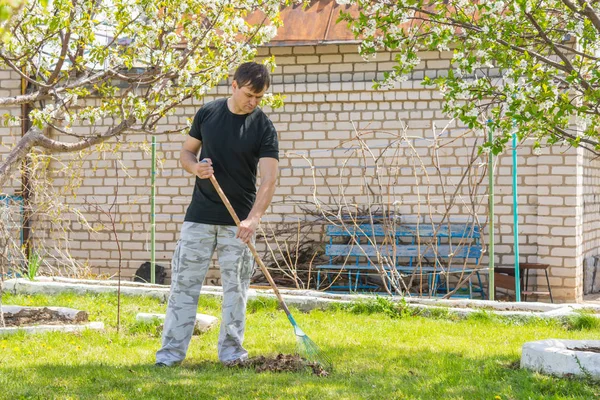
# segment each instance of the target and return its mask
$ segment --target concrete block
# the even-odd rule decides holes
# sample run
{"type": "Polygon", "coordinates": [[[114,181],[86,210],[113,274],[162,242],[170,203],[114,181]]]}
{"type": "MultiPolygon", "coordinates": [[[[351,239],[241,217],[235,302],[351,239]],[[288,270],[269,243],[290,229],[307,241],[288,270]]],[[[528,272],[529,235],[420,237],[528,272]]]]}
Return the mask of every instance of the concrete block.
{"type": "Polygon", "coordinates": [[[596,340],[568,340],[551,339],[525,343],[522,348],[521,367],[542,373],[561,376],[569,376],[573,375],[584,376],[591,376],[596,378],[600,378],[600,354],[596,351],[588,351],[574,350],[588,348],[596,350],[600,347],[600,341],[596,340]]]}
{"type": "MultiPolygon", "coordinates": [[[[210,329],[217,324],[218,320],[216,317],[204,314],[197,314],[194,329],[194,334],[204,333],[210,329]]],[[[136,321],[145,321],[149,322],[155,320],[164,321],[165,317],[165,314],[153,313],[138,313],[136,316],[136,321]]]]}

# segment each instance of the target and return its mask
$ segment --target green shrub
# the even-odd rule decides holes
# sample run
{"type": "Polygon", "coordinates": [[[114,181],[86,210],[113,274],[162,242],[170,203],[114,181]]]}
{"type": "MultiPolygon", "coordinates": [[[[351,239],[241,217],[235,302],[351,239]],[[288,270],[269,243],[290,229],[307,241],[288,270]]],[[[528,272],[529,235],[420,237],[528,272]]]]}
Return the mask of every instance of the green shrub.
{"type": "Polygon", "coordinates": [[[387,315],[392,318],[400,318],[413,315],[406,302],[403,298],[400,302],[396,302],[388,298],[382,297],[378,297],[371,299],[363,300],[337,306],[343,310],[356,314],[364,314],[371,315],[369,314],[379,313],[387,315]]]}
{"type": "Polygon", "coordinates": [[[38,253],[37,252],[33,252],[29,257],[27,268],[24,274],[30,281],[34,281],[37,274],[41,265],[42,260],[38,253]]]}
{"type": "Polygon", "coordinates": [[[279,308],[279,304],[277,299],[273,298],[261,297],[257,297],[259,298],[253,299],[248,301],[247,306],[247,313],[255,313],[259,311],[271,311],[271,312],[275,311],[279,308]]]}
{"type": "Polygon", "coordinates": [[[567,317],[566,324],[567,329],[572,330],[593,330],[600,329],[600,319],[591,314],[588,312],[581,311],[574,315],[567,317]]]}
{"type": "Polygon", "coordinates": [[[137,321],[129,327],[128,332],[131,334],[145,334],[152,337],[160,337],[162,332],[162,327],[163,321],[157,318],[149,321],[137,321]]]}
{"type": "Polygon", "coordinates": [[[488,311],[484,310],[478,310],[468,315],[467,320],[473,321],[490,322],[494,320],[495,318],[494,314],[488,311]]]}
{"type": "Polygon", "coordinates": [[[449,309],[445,307],[430,307],[426,308],[418,310],[418,315],[429,318],[433,319],[450,320],[456,320],[461,319],[459,315],[455,313],[451,313],[449,309]]]}

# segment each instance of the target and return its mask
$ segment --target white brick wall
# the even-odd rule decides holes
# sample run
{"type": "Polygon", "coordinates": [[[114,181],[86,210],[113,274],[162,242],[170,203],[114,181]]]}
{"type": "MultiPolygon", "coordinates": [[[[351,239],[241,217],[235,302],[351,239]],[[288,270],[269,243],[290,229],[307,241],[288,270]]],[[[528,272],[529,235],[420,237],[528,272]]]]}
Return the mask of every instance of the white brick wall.
{"type": "MultiPolygon", "coordinates": [[[[280,181],[265,222],[295,223],[313,201],[313,170],[301,156],[307,157],[315,168],[318,200],[329,207],[343,199],[363,206],[372,195],[361,176],[366,173],[373,190],[388,202],[399,201],[398,210],[406,221],[441,217],[455,189],[461,196],[451,210],[452,220],[464,220],[476,213],[483,224],[487,221],[487,192],[486,159],[477,158],[468,177],[463,180],[475,146],[485,139],[468,132],[456,122],[449,123],[441,111],[440,93],[422,88],[419,81],[424,71],[415,71],[414,78],[395,90],[373,91],[372,79],[393,65],[389,54],[379,54],[375,62],[365,63],[356,54],[356,45],[277,47],[260,49],[261,56],[275,54],[278,67],[273,77],[272,92],[281,92],[288,97],[282,110],[267,110],[280,135],[280,181]],[[355,126],[363,132],[362,138],[375,156],[384,158],[386,167],[379,171],[383,194],[375,183],[372,157],[366,153],[367,169],[362,170],[363,158],[354,130],[355,126]],[[449,126],[449,131],[439,138],[437,159],[431,147],[433,125],[440,127],[449,126]],[[397,140],[405,125],[410,142],[397,140]],[[434,167],[434,158],[439,164],[441,174],[434,167]],[[469,190],[469,183],[482,182],[469,190]]],[[[597,253],[600,245],[600,162],[571,149],[545,149],[543,155],[534,156],[526,142],[519,147],[519,225],[521,261],[550,263],[551,280],[557,300],[578,300],[581,296],[581,260],[597,253]],[[576,181],[579,168],[582,182],[576,181]]],[[[120,171],[117,218],[126,276],[130,276],[140,264],[150,259],[150,217],[149,213],[150,155],[137,146],[148,139],[136,134],[122,153],[122,163],[127,167],[128,179],[120,171]]],[[[156,223],[158,263],[168,266],[193,186],[193,179],[178,166],[179,151],[184,135],[158,136],[158,158],[164,161],[157,175],[156,223]]],[[[513,266],[512,159],[508,152],[498,158],[496,172],[496,266],[513,266]]],[[[68,223],[71,254],[87,264],[97,273],[115,273],[118,262],[116,244],[106,231],[92,234],[73,217],[68,223]]],[[[86,177],[75,198],[69,196],[65,201],[76,206],[96,202],[107,208],[114,198],[116,178],[112,159],[100,160],[97,155],[91,155],[81,164],[86,177]]],[[[422,53],[422,67],[430,75],[443,74],[451,54],[422,53]]],[[[192,117],[201,104],[191,100],[158,129],[185,123],[185,117],[192,117]]],[[[229,89],[227,85],[222,85],[206,95],[204,102],[225,96],[229,89]]],[[[19,135],[19,129],[0,128],[3,143],[15,143],[10,135],[19,135]]],[[[106,217],[96,212],[85,212],[90,221],[107,224],[106,217]]],[[[0,85],[0,94],[16,90],[9,85],[0,85]]],[[[218,273],[212,272],[209,279],[218,279],[218,273]]]]}

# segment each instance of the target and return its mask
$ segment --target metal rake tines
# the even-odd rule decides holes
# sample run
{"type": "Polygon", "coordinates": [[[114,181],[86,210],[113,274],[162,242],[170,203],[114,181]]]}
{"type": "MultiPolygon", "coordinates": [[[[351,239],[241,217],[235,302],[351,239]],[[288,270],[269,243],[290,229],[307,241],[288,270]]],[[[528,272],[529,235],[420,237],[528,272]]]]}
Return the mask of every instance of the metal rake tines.
{"type": "Polygon", "coordinates": [[[298,344],[299,352],[302,355],[309,361],[318,363],[324,369],[330,373],[333,369],[333,363],[329,356],[320,349],[317,344],[304,334],[305,335],[297,335],[297,340],[298,344]]]}
{"type": "Polygon", "coordinates": [[[309,361],[311,362],[315,362],[328,372],[331,372],[333,368],[333,362],[319,347],[316,343],[311,340],[298,325],[290,313],[288,313],[288,318],[293,326],[297,341],[298,349],[299,354],[309,361]]]}

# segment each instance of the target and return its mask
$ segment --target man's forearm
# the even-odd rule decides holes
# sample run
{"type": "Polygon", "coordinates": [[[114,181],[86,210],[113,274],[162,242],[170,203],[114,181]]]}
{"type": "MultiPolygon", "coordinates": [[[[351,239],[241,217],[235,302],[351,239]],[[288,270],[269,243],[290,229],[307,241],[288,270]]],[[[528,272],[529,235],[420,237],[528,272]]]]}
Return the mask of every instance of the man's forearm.
{"type": "Polygon", "coordinates": [[[181,164],[184,169],[188,172],[194,175],[196,175],[196,171],[195,166],[198,162],[197,157],[198,156],[187,150],[183,150],[181,151],[180,160],[181,164]]]}
{"type": "Polygon", "coordinates": [[[275,191],[276,185],[276,180],[270,180],[262,182],[259,188],[257,195],[256,200],[248,216],[248,219],[254,219],[259,220],[263,216],[270,204],[275,191]]]}

